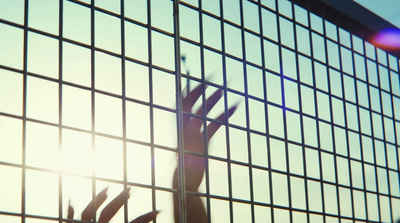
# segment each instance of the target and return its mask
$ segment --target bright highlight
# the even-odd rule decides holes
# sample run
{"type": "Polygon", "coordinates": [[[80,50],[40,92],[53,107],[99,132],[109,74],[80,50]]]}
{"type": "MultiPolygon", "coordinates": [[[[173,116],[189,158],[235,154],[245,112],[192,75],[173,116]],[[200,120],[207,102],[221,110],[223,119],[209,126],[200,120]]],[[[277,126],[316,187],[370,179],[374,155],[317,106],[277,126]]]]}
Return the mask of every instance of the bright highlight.
{"type": "Polygon", "coordinates": [[[373,37],[372,42],[375,45],[382,48],[390,50],[400,50],[400,29],[387,29],[382,31],[373,37]]]}

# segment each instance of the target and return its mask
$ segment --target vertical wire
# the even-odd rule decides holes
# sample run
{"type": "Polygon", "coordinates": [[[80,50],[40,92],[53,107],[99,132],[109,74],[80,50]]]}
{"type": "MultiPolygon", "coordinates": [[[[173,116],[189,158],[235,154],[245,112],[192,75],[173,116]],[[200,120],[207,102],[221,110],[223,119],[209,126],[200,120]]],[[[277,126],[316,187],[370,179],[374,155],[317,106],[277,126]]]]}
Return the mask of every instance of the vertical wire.
{"type": "MultiPolygon", "coordinates": [[[[339,192],[338,173],[337,161],[336,144],[336,139],[335,130],[333,106],[332,93],[330,75],[331,75],[329,69],[329,61],[328,44],[328,40],[326,36],[325,22],[324,24],[323,22],[323,33],[322,35],[324,40],[325,54],[326,67],[327,79],[329,102],[329,107],[330,121],[332,141],[333,145],[334,167],[335,177],[335,181],[334,186],[335,184],[336,190],[337,202],[338,216],[341,217],[339,192]]],[[[325,11],[323,11],[323,14],[325,14],[325,11]]]]}
{"type": "MultiPolygon", "coordinates": [[[[125,9],[124,0],[120,0],[120,5],[121,25],[120,29],[121,33],[121,76],[122,84],[121,82],[122,96],[122,115],[123,147],[123,186],[124,192],[127,188],[128,181],[127,178],[127,136],[126,131],[127,127],[126,110],[126,102],[127,104],[126,95],[126,69],[125,64],[126,60],[125,49],[125,12],[124,14],[125,9]]],[[[124,202],[124,221],[127,222],[129,221],[128,216],[128,195],[124,202]]]]}
{"type": "MultiPolygon", "coordinates": [[[[337,201],[338,216],[342,218],[341,207],[340,191],[339,180],[338,159],[337,152],[337,148],[336,150],[337,145],[336,140],[337,140],[335,132],[336,128],[341,128],[336,126],[334,122],[335,122],[333,105],[333,101],[334,97],[332,95],[331,75],[333,75],[330,70],[329,59],[328,39],[326,35],[327,31],[326,30],[326,25],[323,21],[323,35],[325,48],[326,68],[327,76],[329,101],[330,111],[330,122],[332,134],[333,144],[334,161],[335,177],[335,182],[337,201]]],[[[338,51],[339,65],[341,69],[340,45],[339,41],[338,39],[337,48],[338,51]]],[[[344,99],[342,75],[340,68],[340,82],[342,90],[341,92],[344,99]]],[[[346,122],[346,118],[345,107],[343,107],[344,116],[345,128],[347,126],[346,122]]],[[[336,25],[336,31],[337,35],[339,35],[338,31],[338,27],[336,25]]],[[[325,18],[326,15],[324,9],[323,14],[325,18]]],[[[345,106],[342,100],[341,103],[345,106]]],[[[347,132],[346,134],[346,139],[347,141],[347,132]]],[[[346,141],[346,146],[348,144],[346,141]]]]}
{"type": "MultiPolygon", "coordinates": [[[[359,111],[358,113],[359,119],[360,139],[360,144],[362,159],[362,164],[363,184],[363,190],[364,194],[365,208],[366,218],[368,221],[369,217],[367,200],[366,178],[364,177],[366,176],[365,169],[365,165],[363,145],[364,144],[362,138],[361,121],[361,116],[359,111]]],[[[369,95],[368,80],[367,65],[366,50],[365,46],[364,39],[362,40],[363,46],[363,50],[364,54],[363,56],[366,79],[365,81],[367,86],[367,92],[368,104],[369,102],[369,95]]]]}
{"type": "MultiPolygon", "coordinates": [[[[331,74],[329,68],[329,64],[328,41],[326,23],[325,24],[326,18],[326,9],[324,6],[322,13],[322,21],[323,33],[322,35],[324,39],[325,51],[326,69],[327,77],[328,91],[330,111],[330,120],[333,148],[334,165],[335,177],[336,197],[338,214],[340,220],[341,213],[340,215],[340,202],[338,177],[337,156],[336,150],[335,131],[334,116],[333,107],[332,92],[330,80],[331,74]]],[[[321,183],[322,207],[322,211],[326,217],[325,200],[325,194],[324,185],[325,184],[321,183]]],[[[338,43],[338,52],[340,53],[340,47],[338,43]]],[[[343,91],[343,82],[341,81],[341,86],[343,91]]],[[[322,165],[322,156],[320,160],[320,165],[322,165]]],[[[344,112],[345,122],[346,124],[346,115],[344,112]]],[[[340,54],[338,56],[340,62],[340,54]]],[[[342,81],[342,76],[339,77],[342,81]]],[[[342,91],[342,96],[344,94],[342,91]]],[[[340,102],[344,104],[343,101],[340,102]]],[[[320,171],[323,169],[321,167],[320,171]]]]}
{"type": "MultiPolygon", "coordinates": [[[[349,176],[350,190],[351,198],[350,196],[351,202],[352,219],[355,219],[355,206],[353,184],[351,160],[352,161],[350,146],[350,137],[348,133],[348,122],[349,120],[347,116],[347,108],[345,103],[344,107],[345,111],[345,120],[347,133],[346,134],[347,146],[348,158],[348,162],[349,172],[348,170],[349,176]]],[[[353,63],[352,69],[353,75],[355,75],[354,68],[354,62],[353,45],[353,41],[350,35],[350,41],[351,61],[352,65],[353,63]]],[[[343,89],[342,90],[343,98],[346,98],[346,93],[345,89],[343,89]]],[[[340,62],[341,68],[341,70],[343,70],[342,59],[340,62]]],[[[344,88],[345,87],[344,80],[342,82],[342,87],[344,88]]],[[[349,29],[352,30],[352,27],[349,29]]],[[[339,35],[339,39],[340,41],[340,37],[339,35]]]]}
{"type": "MultiPolygon", "coordinates": [[[[224,0],[219,0],[220,7],[221,31],[221,38],[222,60],[222,66],[224,90],[224,93],[225,97],[223,97],[224,102],[225,120],[228,121],[228,115],[226,111],[228,111],[228,93],[227,88],[226,65],[225,34],[224,23],[224,0]]],[[[228,185],[228,190],[229,212],[229,222],[233,222],[233,213],[232,190],[232,177],[230,173],[231,173],[230,148],[230,143],[229,124],[225,124],[225,139],[226,143],[227,161],[228,185]]]]}
{"type": "Polygon", "coordinates": [[[177,122],[178,146],[178,160],[179,190],[179,214],[181,222],[186,222],[186,197],[185,174],[184,152],[183,129],[183,112],[182,98],[181,67],[180,44],[180,38],[179,15],[179,0],[173,0],[174,14],[174,40],[175,62],[175,71],[176,73],[175,78],[176,88],[177,122]]]}
{"type": "MultiPolygon", "coordinates": [[[[389,54],[386,54],[386,58],[388,62],[389,72],[389,77],[390,95],[391,111],[393,120],[391,122],[393,126],[394,134],[394,146],[396,149],[397,145],[396,147],[398,141],[396,131],[395,119],[395,115],[393,99],[393,81],[391,77],[390,71],[391,71],[389,59],[389,54]]],[[[391,186],[390,173],[389,175],[390,168],[388,164],[387,169],[388,184],[389,194],[390,213],[391,221],[394,222],[395,222],[394,213],[397,213],[393,209],[392,201],[393,197],[391,190],[391,186]]],[[[398,164],[399,160],[398,159],[398,151],[399,150],[395,149],[396,155],[395,159],[397,163],[397,171],[399,166],[398,164]]]]}
{"type": "MultiPolygon", "coordinates": [[[[91,116],[92,120],[91,121],[92,127],[91,131],[92,137],[91,136],[92,146],[92,151],[93,155],[96,151],[95,149],[96,143],[95,145],[96,140],[95,135],[95,0],[91,0],[90,6],[91,12],[91,43],[90,47],[91,51],[91,116]]],[[[96,174],[95,167],[92,166],[92,199],[95,203],[96,191],[96,174]]],[[[94,209],[92,210],[93,218],[93,222],[96,222],[96,210],[94,209]]]]}
{"type": "Polygon", "coordinates": [[[22,128],[22,167],[21,196],[21,223],[25,223],[26,221],[26,164],[26,133],[27,111],[27,67],[28,63],[27,59],[28,49],[28,22],[29,4],[28,0],[24,0],[24,35],[23,58],[23,92],[22,121],[23,119],[22,128]]]}
{"type": "MultiPolygon", "coordinates": [[[[263,28],[262,9],[260,1],[258,4],[259,19],[260,29],[260,34],[261,54],[261,58],[263,74],[263,88],[264,104],[265,116],[266,138],[265,136],[267,154],[268,176],[268,181],[270,185],[272,181],[271,168],[271,156],[269,152],[270,144],[269,135],[269,130],[268,109],[268,102],[267,83],[265,70],[266,68],[266,61],[265,54],[266,52],[264,48],[264,39],[263,28]]],[[[270,212],[272,217],[272,212],[271,204],[273,203],[272,196],[273,193],[271,184],[270,186],[269,184],[270,206],[270,212]]],[[[273,222],[272,218],[271,220],[270,218],[271,222],[273,222]]]]}
{"type": "MultiPolygon", "coordinates": [[[[251,149],[251,145],[250,140],[251,142],[250,133],[250,111],[249,106],[250,102],[248,86],[249,80],[248,82],[246,51],[245,30],[244,32],[245,27],[244,18],[244,4],[243,0],[240,0],[240,18],[241,22],[242,40],[242,49],[244,73],[244,91],[246,98],[245,104],[246,116],[246,135],[247,141],[248,159],[248,163],[249,185],[250,189],[251,215],[252,223],[255,223],[255,216],[254,199],[253,182],[253,178],[251,149]]],[[[251,2],[247,4],[253,4],[251,2]]]]}
{"type": "MultiPolygon", "coordinates": [[[[286,171],[284,171],[286,176],[287,192],[288,195],[290,195],[290,178],[288,173],[289,169],[289,165],[288,160],[289,160],[288,149],[288,130],[287,123],[288,121],[286,116],[287,114],[287,109],[285,95],[285,77],[283,66],[283,50],[284,48],[282,42],[281,30],[280,21],[281,16],[279,15],[280,13],[279,4],[279,0],[275,0],[276,10],[276,15],[277,27],[278,31],[277,34],[279,49],[280,72],[281,95],[282,97],[282,109],[283,123],[284,141],[283,139],[285,153],[286,165],[286,171]]],[[[291,198],[292,197],[288,196],[288,205],[290,208],[291,204],[291,198]]],[[[289,209],[289,218],[291,222],[292,220],[291,209],[290,211],[289,209]]],[[[274,218],[275,220],[275,215],[274,218]]]]}
{"type": "MultiPolygon", "coordinates": [[[[340,74],[341,84],[341,88],[343,108],[344,122],[344,127],[346,132],[347,158],[346,156],[348,168],[349,184],[351,212],[352,219],[354,219],[354,212],[353,189],[352,191],[353,185],[351,175],[351,160],[349,146],[348,121],[346,103],[346,93],[344,87],[344,76],[346,75],[343,71],[343,65],[341,41],[339,32],[339,28],[340,27],[336,26],[336,32],[338,36],[338,50],[340,74]]],[[[350,45],[352,45],[352,42],[350,38],[350,45]]]]}
{"type": "MultiPolygon", "coordinates": [[[[374,121],[373,116],[374,112],[372,110],[372,101],[370,97],[370,112],[371,116],[370,121],[371,119],[371,136],[373,140],[374,156],[375,179],[376,185],[376,193],[377,199],[378,211],[379,221],[381,222],[382,220],[380,198],[380,187],[378,180],[379,180],[378,175],[378,170],[376,152],[377,147],[376,146],[376,142],[375,144],[376,139],[374,131],[374,121]]],[[[379,92],[380,90],[380,86],[381,88],[380,82],[379,73],[379,65],[377,52],[377,48],[375,46],[374,48],[376,69],[377,73],[377,86],[379,92]]],[[[379,106],[382,113],[383,112],[382,107],[382,103],[381,94],[379,93],[379,98],[380,102],[379,106]]],[[[379,115],[381,120],[382,127],[382,131],[384,131],[384,127],[383,120],[382,115],[379,115]]],[[[385,141],[385,139],[384,132],[382,132],[383,136],[383,140],[385,141]]]]}
{"type": "MultiPolygon", "coordinates": [[[[353,216],[354,220],[356,218],[355,213],[355,205],[353,187],[352,176],[351,165],[351,161],[349,165],[350,171],[350,179],[352,191],[351,193],[352,195],[352,206],[353,216]]],[[[353,67],[352,70],[355,78],[356,73],[354,51],[354,45],[353,38],[351,38],[351,42],[352,60],[353,67]]],[[[359,112],[357,112],[356,117],[358,132],[358,138],[360,144],[361,142],[361,125],[360,121],[359,112]]],[[[359,102],[358,97],[358,92],[356,88],[357,86],[357,80],[358,79],[354,78],[355,81],[353,87],[354,85],[355,101],[357,111],[359,102]]],[[[361,155],[360,159],[362,159],[363,155],[362,147],[360,145],[360,155],[361,155]]],[[[362,167],[362,174],[364,177],[364,172],[362,167]]],[[[366,211],[366,206],[364,205],[365,213],[366,211]]]]}
{"type": "MultiPolygon", "coordinates": [[[[383,102],[382,94],[380,94],[381,99],[380,102],[382,122],[382,126],[383,140],[384,146],[385,162],[386,168],[384,168],[385,170],[386,180],[388,193],[387,193],[389,201],[389,209],[390,217],[391,221],[394,221],[391,216],[392,216],[392,206],[390,200],[390,185],[389,170],[389,166],[387,152],[387,146],[386,131],[387,133],[385,126],[386,125],[385,118],[383,102]]],[[[390,71],[389,64],[387,66],[388,71],[388,75],[390,75],[390,71]]],[[[388,61],[388,54],[385,52],[387,63],[388,61]]],[[[390,77],[388,76],[389,85],[390,85],[390,77]]],[[[389,93],[391,94],[391,91],[389,86],[389,93]]],[[[381,89],[383,88],[381,87],[380,87],[381,89]]],[[[379,68],[378,71],[379,73],[379,68]]]]}
{"type": "MultiPolygon", "coordinates": [[[[151,14],[151,0],[147,0],[147,28],[148,40],[147,38],[148,44],[148,66],[149,83],[148,81],[149,87],[149,101],[150,131],[150,146],[151,152],[150,150],[151,156],[151,177],[152,207],[152,211],[156,211],[156,201],[155,178],[155,165],[154,160],[155,160],[154,137],[154,113],[153,86],[153,72],[152,68],[153,64],[152,59],[152,37],[151,14]]],[[[153,221],[156,223],[157,221],[158,220],[153,221]]]]}
{"type": "MultiPolygon", "coordinates": [[[[282,51],[281,38],[280,27],[278,7],[278,0],[274,0],[275,8],[274,15],[275,13],[276,22],[278,50],[279,72],[279,76],[280,82],[281,92],[277,92],[281,95],[282,101],[282,111],[283,121],[282,125],[285,127],[284,112],[283,108],[285,108],[284,90],[283,83],[283,79],[282,74],[283,76],[282,55],[282,51]]],[[[271,185],[270,188],[271,210],[271,222],[275,222],[275,203],[274,195],[273,191],[274,191],[273,183],[274,183],[272,175],[272,163],[271,152],[269,155],[269,169],[270,167],[269,176],[269,181],[271,185]]],[[[271,149],[271,139],[269,136],[267,143],[269,148],[271,149]]],[[[284,135],[286,131],[284,129],[284,135]]]]}
{"type": "MultiPolygon", "coordinates": [[[[206,199],[207,205],[206,209],[207,217],[207,221],[211,223],[211,213],[210,188],[209,163],[209,153],[208,151],[209,147],[208,143],[207,124],[206,100],[205,96],[206,86],[205,75],[204,48],[204,44],[203,21],[203,15],[202,0],[199,0],[199,24],[200,46],[201,81],[203,91],[202,98],[201,97],[202,102],[203,122],[203,137],[205,149],[205,154],[203,154],[205,157],[205,172],[206,194],[206,199]]],[[[190,91],[190,83],[188,77],[187,84],[187,90],[188,88],[187,95],[190,91]]],[[[224,40],[221,40],[221,44],[222,42],[224,40]]],[[[189,70],[186,71],[189,73],[189,70]]]]}
{"type": "MultiPolygon", "coordinates": [[[[301,144],[304,149],[302,149],[304,152],[305,148],[305,141],[303,129],[304,129],[302,104],[301,97],[301,87],[299,75],[300,73],[298,54],[297,36],[295,15],[294,4],[292,1],[290,4],[291,5],[293,30],[294,44],[295,59],[296,65],[295,65],[297,80],[296,82],[298,98],[297,98],[299,105],[299,112],[300,132],[301,144]]],[[[287,174],[288,190],[288,195],[290,211],[289,215],[290,221],[291,223],[293,220],[293,210],[292,197],[291,195],[292,191],[290,167],[289,162],[290,162],[289,155],[289,145],[288,141],[285,142],[286,152],[286,167],[288,175],[287,174]]]]}
{"type": "MultiPolygon", "coordinates": [[[[391,95],[391,99],[392,109],[391,109],[393,117],[393,122],[394,136],[394,140],[395,148],[396,148],[400,139],[398,137],[396,133],[397,131],[396,127],[397,127],[395,119],[394,101],[393,98],[393,86],[394,82],[391,77],[392,77],[389,72],[390,77],[389,80],[389,81],[391,92],[390,90],[391,95]]],[[[398,152],[399,153],[398,149],[395,149],[396,153],[396,159],[395,157],[397,164],[397,172],[394,172],[398,175],[396,176],[399,176],[399,161],[400,161],[398,152]]],[[[391,208],[391,217],[393,222],[395,221],[394,217],[394,213],[396,213],[396,211],[392,210],[393,206],[392,205],[391,208]]],[[[400,60],[396,59],[397,67],[398,72],[400,71],[400,66],[399,61],[400,60]]],[[[391,198],[390,200],[392,201],[392,195],[390,191],[391,198]]],[[[390,202],[391,206],[393,202],[390,202]]],[[[399,74],[397,72],[397,74],[398,76],[399,74]]],[[[399,179],[398,182],[396,183],[399,183],[399,179]]],[[[400,129],[398,130],[399,132],[400,130],[400,129]]]]}
{"type": "MultiPolygon", "coordinates": [[[[321,142],[320,130],[319,121],[318,100],[317,94],[318,92],[316,88],[316,76],[315,69],[314,60],[315,59],[311,59],[311,68],[313,83],[313,92],[314,98],[313,98],[315,106],[314,109],[316,120],[316,124],[317,144],[317,148],[319,148],[318,153],[318,160],[320,165],[319,169],[320,173],[320,181],[324,182],[323,177],[322,161],[321,142]]],[[[314,51],[312,38],[311,23],[310,12],[310,8],[311,6],[309,5],[307,17],[308,19],[309,45],[310,43],[310,58],[314,58],[314,51]]],[[[308,190],[306,187],[306,203],[307,209],[309,212],[309,207],[308,190]]],[[[326,222],[326,214],[324,209],[323,212],[323,222],[326,222]]],[[[322,183],[321,188],[321,193],[324,197],[324,190],[323,183],[322,183]]],[[[322,201],[323,209],[325,205],[325,201],[323,196],[321,203],[322,201]]],[[[310,218],[308,214],[307,215],[308,221],[310,221],[310,218]]],[[[303,157],[305,158],[305,153],[303,153],[303,157]]],[[[308,186],[308,184],[305,185],[308,186]]]]}
{"type": "MultiPolygon", "coordinates": [[[[307,18],[309,38],[310,49],[311,67],[312,76],[313,84],[313,88],[314,98],[315,108],[314,108],[316,120],[316,124],[317,140],[318,147],[319,149],[321,145],[320,138],[319,123],[318,119],[319,115],[318,110],[318,99],[317,94],[318,92],[316,88],[316,79],[314,50],[312,37],[311,22],[311,0],[308,0],[306,4],[307,6],[307,18]]],[[[310,198],[309,200],[308,182],[306,177],[304,178],[305,194],[306,209],[307,213],[306,215],[307,219],[307,222],[310,222],[309,208],[310,198]]],[[[319,161],[321,165],[322,163],[322,155],[320,150],[319,153],[319,161]]],[[[303,162],[303,167],[304,173],[302,174],[306,174],[306,164],[307,163],[303,162]]],[[[303,149],[302,153],[303,157],[303,161],[305,158],[305,152],[303,149]]],[[[320,170],[320,175],[323,176],[321,169],[320,170]]],[[[323,220],[325,223],[325,218],[323,220]]]]}
{"type": "MultiPolygon", "coordinates": [[[[386,168],[385,168],[387,183],[386,181],[387,185],[388,195],[389,201],[391,200],[390,186],[389,169],[387,151],[386,131],[385,124],[386,126],[386,122],[384,122],[385,115],[383,109],[383,101],[382,94],[380,94],[381,100],[380,98],[381,118],[382,127],[383,139],[384,146],[385,158],[386,168]]],[[[388,58],[388,54],[389,53],[385,52],[386,58],[386,60],[388,64],[386,68],[388,69],[388,75],[389,87],[391,83],[390,80],[390,70],[388,58]]],[[[391,218],[390,216],[392,222],[393,221],[395,220],[392,218],[392,206],[391,202],[389,202],[389,211],[391,218]]],[[[380,78],[378,78],[380,89],[382,89],[381,85],[380,78]]],[[[389,91],[390,95],[392,95],[391,87],[388,88],[390,88],[389,91]]],[[[378,68],[378,72],[379,74],[379,70],[378,68]]]]}
{"type": "MultiPolygon", "coordinates": [[[[63,90],[62,92],[63,84],[63,72],[62,74],[63,68],[62,64],[63,58],[63,0],[59,0],[59,46],[58,44],[59,50],[58,61],[59,65],[58,69],[59,77],[58,83],[59,93],[59,122],[58,126],[59,146],[59,153],[61,156],[62,150],[62,142],[63,144],[62,129],[63,122],[62,115],[63,115],[62,110],[62,102],[63,90]]],[[[63,176],[60,172],[58,175],[58,180],[59,186],[58,190],[59,200],[59,222],[62,223],[63,213],[63,201],[62,197],[63,185],[63,176]]]]}
{"type": "MultiPolygon", "coordinates": [[[[375,146],[375,142],[374,129],[372,105],[370,86],[369,79],[368,64],[367,66],[368,60],[365,56],[366,74],[366,80],[368,96],[367,95],[369,105],[368,112],[370,119],[369,121],[370,125],[371,136],[369,136],[373,142],[372,146],[373,150],[373,161],[374,163],[372,164],[375,172],[374,176],[376,185],[376,193],[374,193],[377,197],[377,202],[378,216],[379,222],[381,218],[380,213],[380,205],[378,193],[379,193],[379,187],[377,179],[377,170],[376,163],[375,146]]],[[[374,47],[375,59],[376,57],[376,48],[374,47]]],[[[366,204],[368,207],[368,203],[366,198],[366,204]]],[[[364,46],[365,48],[365,43],[364,46]]]]}
{"type": "MultiPolygon", "coordinates": [[[[221,29],[221,45],[223,57],[222,56],[223,75],[224,93],[225,97],[223,98],[224,102],[225,120],[228,120],[228,115],[226,111],[228,111],[228,98],[226,70],[226,54],[225,45],[224,14],[224,0],[219,0],[220,7],[221,29]]],[[[228,183],[229,217],[229,222],[233,222],[233,209],[232,188],[232,177],[230,173],[231,173],[231,162],[230,157],[231,159],[230,150],[230,143],[229,124],[225,124],[225,137],[227,152],[227,167],[228,179],[228,183]]]]}

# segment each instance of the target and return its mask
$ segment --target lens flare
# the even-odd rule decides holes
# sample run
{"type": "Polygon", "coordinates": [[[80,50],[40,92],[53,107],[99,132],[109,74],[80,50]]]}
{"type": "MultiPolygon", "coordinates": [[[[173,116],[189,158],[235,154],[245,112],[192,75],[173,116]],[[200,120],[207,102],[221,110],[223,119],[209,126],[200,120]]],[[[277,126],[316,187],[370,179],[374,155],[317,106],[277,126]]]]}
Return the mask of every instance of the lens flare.
{"type": "Polygon", "coordinates": [[[372,38],[371,42],[378,47],[385,49],[392,50],[400,50],[400,29],[387,29],[380,32],[372,38]]]}

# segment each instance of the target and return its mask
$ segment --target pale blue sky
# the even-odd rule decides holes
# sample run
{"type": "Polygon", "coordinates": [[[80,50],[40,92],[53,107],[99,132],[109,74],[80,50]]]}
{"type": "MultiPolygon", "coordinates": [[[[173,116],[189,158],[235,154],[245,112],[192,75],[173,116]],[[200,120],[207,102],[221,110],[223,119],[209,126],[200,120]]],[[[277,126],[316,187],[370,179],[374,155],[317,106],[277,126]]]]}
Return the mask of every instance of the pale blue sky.
{"type": "Polygon", "coordinates": [[[354,0],[354,1],[383,18],[399,28],[400,28],[400,1],[398,0],[354,0]]]}

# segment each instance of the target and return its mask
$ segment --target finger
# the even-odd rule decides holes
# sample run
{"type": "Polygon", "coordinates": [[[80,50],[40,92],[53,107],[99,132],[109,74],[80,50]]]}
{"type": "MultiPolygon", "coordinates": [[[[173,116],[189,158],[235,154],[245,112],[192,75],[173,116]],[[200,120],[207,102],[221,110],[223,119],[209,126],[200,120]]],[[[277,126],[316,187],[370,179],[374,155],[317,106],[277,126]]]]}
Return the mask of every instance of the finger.
{"type": "Polygon", "coordinates": [[[183,105],[182,107],[183,111],[188,112],[190,112],[192,107],[193,107],[194,103],[197,101],[200,96],[202,92],[202,86],[201,84],[198,86],[193,90],[185,97],[184,97],[182,101],[183,105]]]}
{"type": "MultiPolygon", "coordinates": [[[[207,99],[205,104],[206,114],[208,114],[212,108],[216,105],[219,100],[221,99],[223,91],[224,90],[220,89],[215,92],[207,99]]],[[[200,129],[203,123],[203,120],[201,119],[193,118],[191,121],[190,126],[191,124],[190,128],[196,129],[200,129]]],[[[203,115],[203,107],[201,106],[196,113],[198,115],[203,115]]]]}
{"type": "Polygon", "coordinates": [[[129,194],[130,188],[128,187],[109,203],[103,210],[100,216],[99,221],[100,222],[109,222],[111,219],[118,211],[124,204],[126,199],[129,199],[129,194]]]}
{"type": "Polygon", "coordinates": [[[108,188],[105,188],[89,203],[82,213],[81,219],[83,220],[81,221],[89,221],[94,218],[93,213],[94,209],[97,210],[106,199],[107,197],[107,192],[108,188]]]}
{"type": "Polygon", "coordinates": [[[152,211],[154,212],[150,212],[141,216],[140,216],[134,220],[129,223],[147,223],[155,220],[157,215],[160,212],[158,211],[152,211]]]}
{"type": "MultiPolygon", "coordinates": [[[[191,80],[187,79],[187,83],[188,83],[187,85],[182,92],[183,93],[187,95],[183,96],[183,98],[184,98],[192,92],[190,89],[190,81],[191,80]]],[[[215,72],[212,73],[207,76],[209,77],[206,77],[205,82],[205,83],[209,82],[212,77],[215,76],[215,72]]],[[[189,76],[189,71],[187,73],[189,76]]],[[[207,88],[207,86],[204,87],[207,88]]]]}
{"type": "MultiPolygon", "coordinates": [[[[201,84],[195,88],[195,89],[190,92],[184,97],[183,96],[182,105],[182,110],[186,112],[190,113],[193,106],[200,96],[202,92],[201,84]]],[[[191,119],[190,115],[184,114],[183,117],[183,125],[185,128],[188,127],[189,124],[191,119]]]]}
{"type": "MultiPolygon", "coordinates": [[[[210,96],[206,101],[205,107],[206,109],[206,114],[208,114],[212,108],[216,105],[221,98],[223,94],[222,95],[223,91],[222,89],[219,89],[210,96]]],[[[203,114],[203,110],[201,106],[197,111],[196,114],[200,116],[204,115],[203,114]]]]}
{"type": "MultiPolygon", "coordinates": [[[[67,218],[68,220],[72,220],[74,215],[74,209],[71,205],[71,201],[69,201],[68,208],[67,218]]],[[[69,221],[67,222],[71,222],[73,221],[69,221]]]]}
{"type": "MultiPolygon", "coordinates": [[[[221,125],[220,123],[212,122],[207,126],[207,131],[208,141],[209,141],[220,127],[221,125]]],[[[228,112],[228,118],[229,118],[233,115],[236,110],[238,106],[239,105],[235,105],[229,109],[228,112]]],[[[225,119],[225,113],[223,113],[216,119],[219,121],[223,122],[225,119]]]]}

